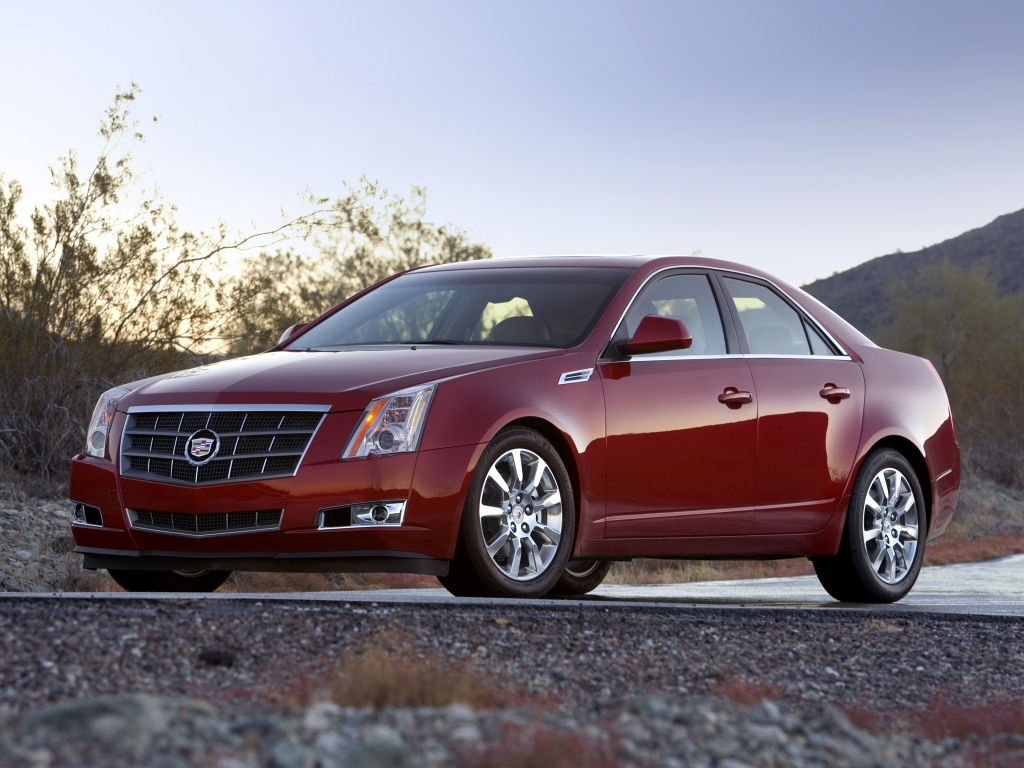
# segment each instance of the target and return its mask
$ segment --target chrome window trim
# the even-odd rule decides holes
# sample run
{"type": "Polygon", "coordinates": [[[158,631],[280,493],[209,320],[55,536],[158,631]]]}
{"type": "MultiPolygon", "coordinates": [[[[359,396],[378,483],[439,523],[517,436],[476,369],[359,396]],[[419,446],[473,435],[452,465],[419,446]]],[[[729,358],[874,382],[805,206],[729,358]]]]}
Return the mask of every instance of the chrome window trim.
{"type": "MultiPolygon", "coordinates": [[[[734,269],[696,265],[673,265],[660,268],[647,277],[634,293],[613,329],[611,334],[602,345],[602,349],[606,349],[618,332],[624,320],[640,294],[652,280],[665,272],[679,270],[697,270],[706,275],[716,272],[723,274],[736,275],[765,283],[771,287],[799,309],[799,314],[805,318],[839,350],[841,354],[828,356],[820,355],[796,355],[792,356],[780,355],[744,354],[738,353],[719,356],[666,357],[646,359],[712,359],[746,357],[755,358],[768,357],[791,358],[852,359],[843,345],[838,342],[832,334],[827,331],[806,308],[771,279],[734,269]]],[[[612,358],[602,357],[604,361],[612,358]]],[[[642,358],[629,358],[633,360],[642,358]]]]}
{"type": "Polygon", "coordinates": [[[640,355],[627,358],[619,361],[608,360],[605,362],[627,362],[631,363],[640,362],[669,361],[698,360],[776,359],[785,360],[845,361],[853,362],[849,355],[792,355],[770,354],[755,354],[739,353],[737,354],[715,355],[640,355]]]}
{"type": "Polygon", "coordinates": [[[847,354],[839,355],[792,355],[778,354],[756,353],[746,353],[741,356],[745,359],[777,359],[796,360],[851,361],[852,363],[852,358],[847,354]]]}
{"type": "MultiPolygon", "coordinates": [[[[170,412],[182,412],[193,409],[197,411],[218,411],[237,412],[265,410],[270,411],[305,412],[321,412],[321,418],[311,434],[308,443],[297,461],[295,469],[290,475],[284,474],[265,479],[271,480],[295,477],[300,469],[307,454],[314,442],[320,429],[326,420],[326,415],[330,410],[330,405],[255,405],[251,404],[241,405],[178,405],[169,406],[132,406],[127,409],[128,416],[137,413],[170,412]]],[[[167,478],[161,479],[138,477],[124,474],[124,463],[125,439],[130,419],[126,418],[123,425],[118,448],[117,475],[128,479],[194,488],[210,487],[245,482],[258,482],[265,478],[259,476],[251,476],[203,484],[182,482],[167,478]]]]}

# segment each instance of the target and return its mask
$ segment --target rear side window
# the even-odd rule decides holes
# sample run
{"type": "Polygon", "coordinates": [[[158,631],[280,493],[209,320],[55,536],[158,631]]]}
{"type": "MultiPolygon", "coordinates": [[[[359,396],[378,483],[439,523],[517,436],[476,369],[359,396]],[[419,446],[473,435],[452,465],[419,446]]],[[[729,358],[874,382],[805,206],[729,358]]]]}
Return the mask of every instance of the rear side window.
{"type": "Polygon", "coordinates": [[[720,313],[707,276],[700,274],[676,274],[659,279],[639,296],[627,313],[624,325],[625,333],[620,330],[622,337],[632,336],[643,318],[648,315],[658,315],[682,320],[693,337],[693,343],[689,348],[650,355],[644,357],[722,355],[726,354],[726,345],[720,313]]]}
{"type": "Polygon", "coordinates": [[[829,356],[837,354],[818,330],[777,293],[766,285],[730,277],[723,277],[723,282],[735,307],[751,354],[784,355],[808,355],[829,356]]]}

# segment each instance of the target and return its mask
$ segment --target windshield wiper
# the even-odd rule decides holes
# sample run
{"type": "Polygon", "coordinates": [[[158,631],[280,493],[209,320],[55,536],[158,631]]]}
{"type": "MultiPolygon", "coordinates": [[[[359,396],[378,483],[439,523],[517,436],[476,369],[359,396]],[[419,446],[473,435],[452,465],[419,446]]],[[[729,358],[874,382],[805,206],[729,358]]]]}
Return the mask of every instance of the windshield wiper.
{"type": "Polygon", "coordinates": [[[468,341],[453,339],[430,339],[432,340],[427,340],[411,342],[406,342],[412,346],[427,345],[461,345],[469,343],[468,341]]]}

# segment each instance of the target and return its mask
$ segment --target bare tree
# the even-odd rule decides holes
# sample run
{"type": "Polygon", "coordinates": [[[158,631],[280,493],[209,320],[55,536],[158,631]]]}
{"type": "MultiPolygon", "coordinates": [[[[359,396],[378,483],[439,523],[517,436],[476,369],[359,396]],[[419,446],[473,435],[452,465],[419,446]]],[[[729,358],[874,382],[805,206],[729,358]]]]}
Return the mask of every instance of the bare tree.
{"type": "MultiPolygon", "coordinates": [[[[84,169],[73,151],[52,167],[53,201],[32,212],[26,225],[16,215],[22,192],[19,183],[0,178],[0,458],[5,468],[46,477],[64,477],[69,457],[83,447],[85,423],[100,392],[114,384],[178,368],[226,351],[235,332],[262,339],[279,334],[279,316],[322,305],[320,298],[281,296],[271,300],[270,273],[258,269],[290,260],[287,244],[298,239],[330,241],[344,231],[358,232],[369,243],[380,243],[376,212],[367,203],[378,191],[368,183],[339,200],[308,198],[303,213],[270,230],[232,238],[224,224],[210,233],[182,231],[176,222],[174,208],[155,191],[146,189],[132,170],[129,145],[144,139],[129,109],[140,91],[135,85],[117,95],[101,120],[99,135],[104,143],[94,163],[84,169]],[[227,268],[227,253],[268,250],[276,255],[252,261],[243,280],[227,268]],[[273,312],[274,301],[289,309],[273,312]]],[[[460,237],[434,233],[435,241],[458,249],[460,237]]],[[[314,284],[297,278],[276,288],[285,292],[314,284]]],[[[315,265],[316,258],[296,261],[296,269],[315,265]]]]}
{"type": "Polygon", "coordinates": [[[330,207],[330,215],[321,221],[306,250],[291,247],[263,252],[247,261],[235,290],[249,302],[249,312],[236,315],[228,330],[236,353],[258,352],[274,344],[282,331],[293,323],[311,320],[349,296],[391,274],[419,266],[487,258],[493,254],[485,245],[471,241],[464,231],[430,223],[426,217],[426,194],[422,188],[414,188],[409,200],[382,191],[378,185],[365,179],[342,199],[313,201],[330,207]]]}

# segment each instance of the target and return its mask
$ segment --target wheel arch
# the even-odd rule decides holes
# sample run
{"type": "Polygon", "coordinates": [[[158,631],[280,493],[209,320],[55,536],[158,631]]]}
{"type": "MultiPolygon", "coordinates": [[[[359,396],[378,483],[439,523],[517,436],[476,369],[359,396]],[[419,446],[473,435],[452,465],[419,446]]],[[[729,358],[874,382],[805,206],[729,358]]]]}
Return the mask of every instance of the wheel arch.
{"type": "Polygon", "coordinates": [[[915,473],[922,491],[926,517],[926,524],[930,527],[932,516],[932,481],[924,455],[920,449],[911,440],[899,435],[887,435],[877,440],[865,451],[857,467],[857,472],[853,477],[854,481],[867,457],[876,450],[888,448],[899,452],[911,466],[915,473]]]}
{"type": "Polygon", "coordinates": [[[540,434],[550,442],[561,458],[569,475],[573,493],[574,503],[575,529],[573,546],[574,550],[580,535],[582,500],[581,481],[576,453],[568,436],[552,423],[540,417],[533,416],[518,418],[503,426],[499,432],[516,427],[523,427],[532,429],[540,434]]]}

